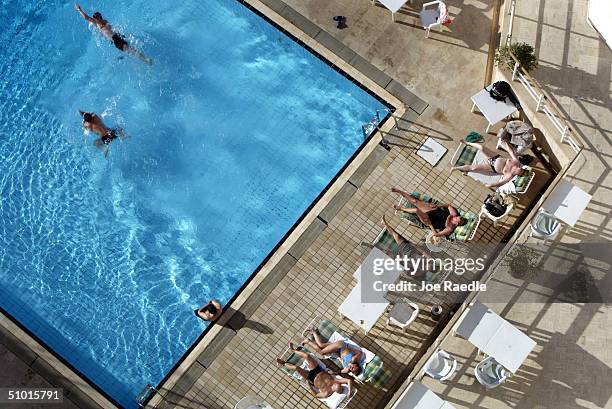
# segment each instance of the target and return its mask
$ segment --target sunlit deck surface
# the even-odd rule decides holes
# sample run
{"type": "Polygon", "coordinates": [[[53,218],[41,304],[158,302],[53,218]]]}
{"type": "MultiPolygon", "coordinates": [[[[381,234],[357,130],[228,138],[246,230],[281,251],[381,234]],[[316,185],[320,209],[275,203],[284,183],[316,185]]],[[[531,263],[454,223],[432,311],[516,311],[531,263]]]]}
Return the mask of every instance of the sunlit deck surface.
{"type": "MultiPolygon", "coordinates": [[[[352,274],[366,255],[361,242],[371,243],[381,231],[380,219],[385,213],[389,222],[413,243],[423,242],[425,231],[409,225],[394,214],[392,207],[398,198],[389,190],[393,187],[425,193],[463,209],[478,213],[489,190],[474,180],[457,172],[450,172],[450,159],[460,140],[473,130],[484,134],[486,122],[482,115],[470,112],[470,96],[482,89],[493,10],[492,2],[464,1],[448,1],[454,20],[450,30],[432,33],[427,40],[415,17],[423,2],[417,1],[404,8],[393,24],[387,10],[368,1],[287,0],[286,3],[413,92],[430,105],[415,121],[403,120],[388,138],[393,144],[388,152],[379,147],[382,159],[359,186],[353,187],[354,193],[299,258],[290,260],[292,266],[249,318],[249,322],[215,355],[201,358],[210,364],[191,373],[197,375],[182,387],[161,391],[168,401],[158,407],[195,407],[199,405],[212,409],[231,408],[245,395],[259,395],[277,408],[321,408],[325,406],[307,394],[301,386],[275,366],[274,359],[286,350],[289,341],[302,341],[301,333],[315,316],[329,319],[354,340],[382,357],[385,365],[394,375],[388,386],[391,392],[401,384],[436,333],[436,327],[445,323],[435,321],[429,313],[430,306],[421,302],[422,313],[407,331],[387,327],[384,314],[367,336],[353,323],[340,317],[338,308],[356,283],[352,274]],[[449,150],[434,168],[416,155],[416,150],[427,137],[432,137],[449,150]],[[331,17],[338,14],[347,15],[349,28],[341,31],[335,29],[331,17]]],[[[536,159],[533,165],[537,171],[536,178],[527,195],[523,195],[510,216],[497,226],[484,218],[473,242],[497,243],[507,237],[513,226],[550,178],[550,172],[536,159]]],[[[349,407],[368,409],[383,407],[392,394],[362,384],[349,407]]],[[[449,251],[455,255],[467,252],[470,245],[454,244],[449,251]]],[[[439,303],[450,309],[444,298],[434,297],[426,303],[439,303]]],[[[267,1],[277,9],[284,9],[286,4],[279,1],[267,1]]],[[[495,135],[486,135],[487,145],[494,149],[495,135]]],[[[470,277],[450,275],[457,282],[466,281],[470,277]]]]}

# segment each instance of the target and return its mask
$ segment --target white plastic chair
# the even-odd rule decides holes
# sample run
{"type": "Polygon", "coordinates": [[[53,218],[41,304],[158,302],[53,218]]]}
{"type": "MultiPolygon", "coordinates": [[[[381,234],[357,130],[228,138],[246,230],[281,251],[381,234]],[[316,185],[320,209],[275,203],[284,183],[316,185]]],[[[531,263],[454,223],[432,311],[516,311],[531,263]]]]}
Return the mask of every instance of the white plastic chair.
{"type": "Polygon", "coordinates": [[[442,27],[442,24],[449,18],[446,4],[441,1],[437,0],[432,2],[424,3],[423,8],[420,14],[420,19],[424,29],[426,30],[426,38],[428,38],[431,29],[437,27],[442,27]],[[427,7],[437,5],[437,9],[427,7]]]}
{"type": "Polygon", "coordinates": [[[507,204],[506,210],[503,214],[499,216],[495,216],[489,213],[487,209],[485,204],[482,205],[481,210],[479,217],[485,216],[491,220],[493,221],[494,226],[497,226],[497,223],[504,218],[509,215],[512,210],[514,205],[513,203],[508,203],[510,204],[507,204]]]}
{"type": "Polygon", "coordinates": [[[544,209],[540,209],[536,216],[532,220],[530,224],[531,230],[530,236],[533,237],[540,238],[546,241],[551,240],[555,240],[559,233],[560,232],[561,224],[554,216],[548,213],[544,209]]]}
{"type": "Polygon", "coordinates": [[[457,360],[445,351],[440,349],[433,354],[427,362],[424,369],[425,374],[433,378],[442,382],[450,378],[455,373],[457,366],[457,360]]]}
{"type": "Polygon", "coordinates": [[[476,365],[475,370],[475,376],[479,383],[483,385],[487,390],[492,389],[500,385],[508,378],[509,372],[492,357],[488,357],[476,365]]]}
{"type": "Polygon", "coordinates": [[[418,315],[420,310],[419,306],[415,303],[411,302],[407,300],[403,300],[395,304],[394,304],[389,312],[389,316],[387,321],[387,325],[396,326],[404,330],[415,320],[418,315]]]}

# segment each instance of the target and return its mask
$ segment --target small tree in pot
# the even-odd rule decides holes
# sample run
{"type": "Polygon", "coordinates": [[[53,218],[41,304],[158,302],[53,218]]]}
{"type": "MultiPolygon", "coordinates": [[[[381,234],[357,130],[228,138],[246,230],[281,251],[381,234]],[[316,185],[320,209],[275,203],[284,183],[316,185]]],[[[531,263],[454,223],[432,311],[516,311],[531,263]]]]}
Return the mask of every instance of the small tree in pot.
{"type": "Polygon", "coordinates": [[[529,72],[538,67],[537,60],[534,49],[531,45],[524,43],[514,43],[509,46],[500,47],[497,51],[495,57],[495,61],[498,66],[504,66],[511,70],[514,69],[515,62],[509,53],[512,53],[519,62],[521,66],[525,71],[529,72]]]}

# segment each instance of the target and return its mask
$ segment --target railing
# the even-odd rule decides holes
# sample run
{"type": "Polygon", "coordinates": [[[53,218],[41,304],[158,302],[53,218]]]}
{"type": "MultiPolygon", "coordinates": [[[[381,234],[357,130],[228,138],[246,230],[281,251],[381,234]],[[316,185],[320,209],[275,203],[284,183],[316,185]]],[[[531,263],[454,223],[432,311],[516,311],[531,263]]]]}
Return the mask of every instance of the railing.
{"type": "Polygon", "coordinates": [[[516,57],[511,51],[510,54],[515,63],[512,75],[512,81],[518,80],[524,87],[527,92],[533,99],[536,103],[536,107],[535,111],[544,113],[548,118],[560,135],[560,141],[568,143],[573,150],[578,154],[583,148],[578,144],[573,136],[573,131],[545,90],[540,86],[538,82],[525,71],[516,57]]]}
{"type": "Polygon", "coordinates": [[[508,32],[506,36],[505,46],[509,46],[511,43],[512,35],[514,18],[515,14],[516,0],[510,0],[508,9],[508,13],[510,16],[508,32]]]}

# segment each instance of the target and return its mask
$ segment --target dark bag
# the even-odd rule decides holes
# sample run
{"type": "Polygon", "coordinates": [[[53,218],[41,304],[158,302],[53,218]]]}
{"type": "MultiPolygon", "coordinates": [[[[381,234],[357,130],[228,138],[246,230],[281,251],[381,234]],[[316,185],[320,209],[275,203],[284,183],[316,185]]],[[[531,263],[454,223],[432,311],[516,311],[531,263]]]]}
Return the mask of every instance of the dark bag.
{"type": "Polygon", "coordinates": [[[517,98],[514,94],[511,87],[507,82],[503,81],[494,82],[488,92],[491,98],[495,99],[497,101],[501,101],[505,102],[507,97],[518,109],[521,109],[520,103],[517,98]]]}
{"type": "Polygon", "coordinates": [[[502,199],[499,194],[495,194],[494,196],[488,195],[484,202],[487,212],[491,215],[495,217],[499,217],[503,215],[507,210],[507,206],[502,199]]]}
{"type": "Polygon", "coordinates": [[[510,85],[504,81],[498,81],[493,83],[489,90],[490,97],[498,101],[505,101],[507,96],[510,89],[510,85]]]}

